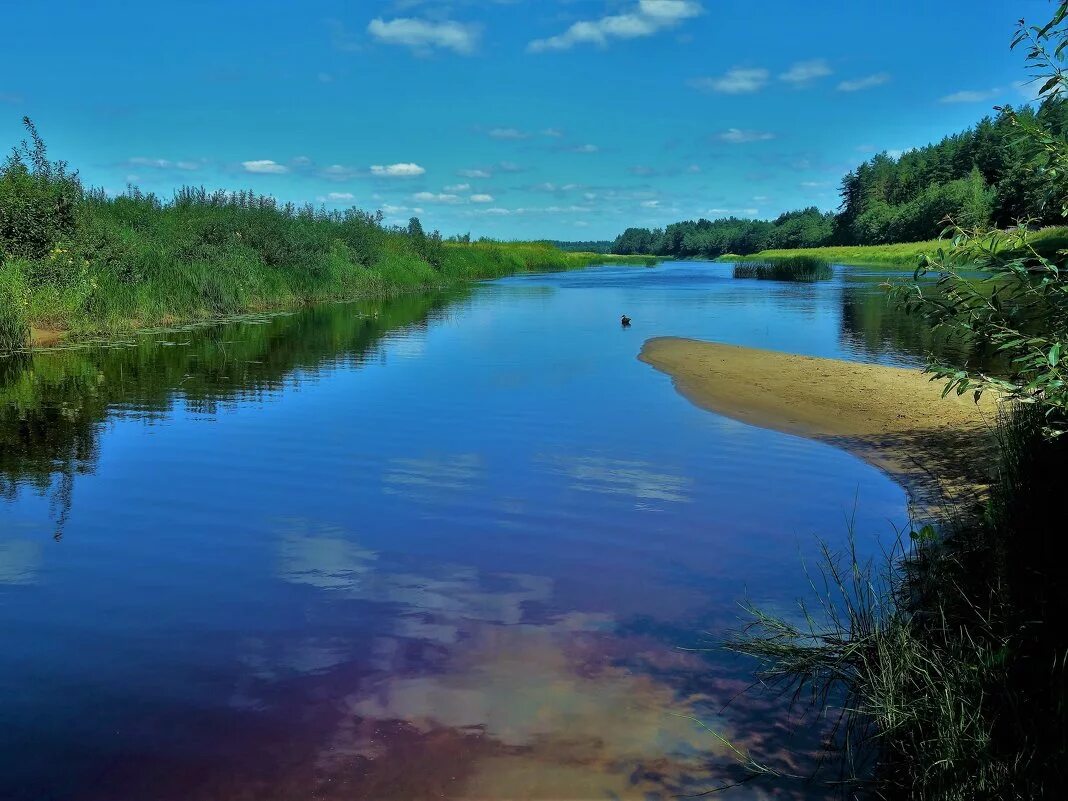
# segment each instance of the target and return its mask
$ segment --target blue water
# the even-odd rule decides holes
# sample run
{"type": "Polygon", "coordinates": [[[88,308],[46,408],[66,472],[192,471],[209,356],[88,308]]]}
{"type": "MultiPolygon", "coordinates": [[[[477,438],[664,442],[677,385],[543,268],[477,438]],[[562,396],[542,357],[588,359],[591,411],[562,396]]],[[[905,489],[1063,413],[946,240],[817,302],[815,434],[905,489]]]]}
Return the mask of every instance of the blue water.
{"type": "MultiPolygon", "coordinates": [[[[733,698],[748,684],[748,666],[708,648],[712,636],[737,623],[745,597],[787,613],[808,588],[802,561],[815,562],[817,535],[842,548],[852,516],[862,554],[877,554],[907,520],[904,491],[874,469],[829,446],[749,426],[697,409],[674,391],[670,379],[635,359],[646,337],[677,335],[850,360],[918,365],[923,337],[886,310],[876,276],[838,268],[834,280],[813,285],[731,280],[726,265],[670,263],[509,278],[446,297],[324,307],[292,315],[140,337],[114,347],[40,353],[0,377],[0,600],[0,799],[54,799],[657,798],[702,790],[745,775],[705,726],[776,764],[802,764],[806,743],[789,735],[784,707],[770,698],[733,698]]],[[[771,789],[747,784],[726,797],[747,797],[771,789]]],[[[778,792],[806,798],[812,789],[789,785],[778,792]]]]}

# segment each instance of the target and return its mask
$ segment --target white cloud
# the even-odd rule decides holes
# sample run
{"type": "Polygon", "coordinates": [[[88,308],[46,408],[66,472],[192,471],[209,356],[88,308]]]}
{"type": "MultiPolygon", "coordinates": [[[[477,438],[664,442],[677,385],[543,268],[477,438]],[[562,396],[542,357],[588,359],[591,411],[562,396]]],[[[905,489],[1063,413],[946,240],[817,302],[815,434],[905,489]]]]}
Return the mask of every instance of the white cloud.
{"type": "Polygon", "coordinates": [[[718,138],[723,141],[734,144],[748,143],[750,142],[771,140],[775,138],[775,134],[769,132],[765,132],[753,130],[744,130],[736,128],[731,128],[726,131],[719,134],[718,138]]]}
{"type": "Polygon", "coordinates": [[[241,163],[244,170],[249,173],[262,174],[280,174],[287,173],[289,168],[270,159],[245,161],[241,163]]]}
{"type": "Polygon", "coordinates": [[[376,39],[385,44],[407,46],[419,54],[425,54],[436,48],[451,50],[460,54],[470,54],[475,50],[479,37],[479,30],[476,26],[450,21],[435,22],[427,20],[408,18],[399,18],[388,21],[376,17],[369,24],[367,30],[376,39]]]}
{"type": "Polygon", "coordinates": [[[946,104],[980,102],[992,99],[999,94],[1000,89],[994,88],[988,90],[963,90],[946,95],[940,98],[940,102],[946,104]]]}
{"type": "Polygon", "coordinates": [[[886,84],[891,80],[890,73],[883,72],[859,78],[840,82],[837,87],[838,91],[849,92],[854,92],[886,84]]]}
{"type": "Polygon", "coordinates": [[[448,185],[444,187],[444,191],[449,193],[464,192],[469,191],[472,186],[468,183],[448,185]]]}
{"type": "Polygon", "coordinates": [[[421,207],[411,207],[403,205],[384,204],[381,209],[385,214],[394,215],[408,213],[420,214],[424,213],[424,209],[421,207]]]}
{"type": "Polygon", "coordinates": [[[770,74],[768,70],[760,68],[736,68],[729,69],[725,75],[717,77],[706,77],[694,79],[689,82],[690,86],[699,90],[730,94],[739,94],[756,92],[766,85],[770,74]]]}
{"type": "Polygon", "coordinates": [[[486,194],[472,194],[469,200],[473,203],[491,203],[495,201],[492,195],[486,194]]]}
{"type": "Polygon", "coordinates": [[[599,152],[600,148],[596,145],[590,144],[586,144],[571,148],[572,152],[588,154],[599,152]]]}
{"type": "Polygon", "coordinates": [[[351,202],[355,200],[355,196],[351,193],[347,192],[330,192],[324,196],[320,196],[316,199],[320,202],[333,203],[351,202]]]}
{"type": "Polygon", "coordinates": [[[411,197],[418,202],[445,204],[455,204],[460,203],[462,199],[458,195],[449,193],[418,192],[411,197]]]}
{"type": "Polygon", "coordinates": [[[579,44],[593,44],[604,48],[614,39],[632,39],[654,35],[659,31],[675,27],[683,21],[697,16],[703,13],[702,5],[696,0],[639,0],[638,4],[625,13],[607,16],[594,20],[576,22],[561,34],[548,38],[531,41],[526,50],[535,53],[553,50],[565,50],[579,44]]]}
{"type": "Polygon", "coordinates": [[[564,136],[564,132],[559,129],[555,128],[548,128],[542,131],[542,135],[549,137],[558,138],[564,136]]]}
{"type": "Polygon", "coordinates": [[[785,72],[780,75],[780,79],[796,86],[803,86],[816,79],[831,75],[832,71],[824,59],[814,59],[795,63],[785,72]]]}
{"type": "MultiPolygon", "coordinates": [[[[356,168],[338,164],[333,164],[321,169],[318,173],[324,178],[335,181],[343,181],[351,179],[360,174],[360,171],[356,168]]],[[[299,162],[298,166],[310,166],[310,161],[306,162],[299,162]]]]}
{"type": "Polygon", "coordinates": [[[492,173],[490,171],[482,169],[462,169],[457,172],[458,176],[474,179],[488,179],[492,177],[492,173]]]}
{"type": "Polygon", "coordinates": [[[423,175],[427,171],[422,167],[415,163],[398,163],[390,165],[371,165],[370,170],[372,175],[383,177],[411,177],[423,175]]]}
{"type": "Polygon", "coordinates": [[[811,181],[803,181],[800,185],[801,187],[810,189],[815,188],[824,188],[830,186],[829,182],[811,181]]]}
{"type": "Polygon", "coordinates": [[[653,209],[657,208],[660,204],[660,200],[648,200],[642,202],[641,206],[645,208],[653,209]]]}
{"type": "Polygon", "coordinates": [[[492,138],[506,140],[518,140],[528,138],[530,134],[515,128],[493,128],[487,134],[492,138]]]}

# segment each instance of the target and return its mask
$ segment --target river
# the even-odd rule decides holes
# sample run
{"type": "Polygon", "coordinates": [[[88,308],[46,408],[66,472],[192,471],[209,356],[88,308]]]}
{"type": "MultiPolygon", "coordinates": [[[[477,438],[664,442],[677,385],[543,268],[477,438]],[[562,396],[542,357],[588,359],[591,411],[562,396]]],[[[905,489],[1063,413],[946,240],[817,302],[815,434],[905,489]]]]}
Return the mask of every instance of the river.
{"type": "MultiPolygon", "coordinates": [[[[888,273],[837,267],[833,280],[809,285],[732,280],[728,265],[689,262],[513,277],[442,295],[330,306],[0,360],[0,797],[14,801],[198,801],[202,799],[669,798],[746,778],[719,736],[784,769],[803,770],[809,743],[794,734],[781,700],[745,692],[751,668],[713,648],[715,636],[738,623],[744,598],[786,612],[808,588],[804,564],[815,565],[819,537],[844,547],[851,517],[861,555],[877,556],[908,521],[904,490],[862,461],[826,445],[748,426],[698,409],[675,392],[669,379],[635,359],[645,338],[671,334],[850,360],[918,366],[932,341],[928,330],[888,308],[879,284],[888,273]]],[[[817,797],[812,787],[752,782],[723,797],[817,797]]]]}

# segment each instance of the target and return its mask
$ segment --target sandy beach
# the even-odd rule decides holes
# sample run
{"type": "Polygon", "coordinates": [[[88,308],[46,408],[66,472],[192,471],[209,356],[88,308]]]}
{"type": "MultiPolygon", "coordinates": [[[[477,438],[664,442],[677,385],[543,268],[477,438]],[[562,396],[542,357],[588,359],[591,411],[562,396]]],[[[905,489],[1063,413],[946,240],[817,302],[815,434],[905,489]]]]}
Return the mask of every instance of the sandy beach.
{"type": "Polygon", "coordinates": [[[745,423],[823,441],[845,449],[889,474],[907,489],[915,502],[924,506],[943,500],[955,503],[972,498],[985,480],[975,467],[981,465],[997,413],[997,400],[987,395],[976,405],[971,394],[941,398],[943,384],[919,370],[857,363],[678,338],[664,337],[647,340],[638,358],[672,377],[678,391],[698,406],[745,423]]]}

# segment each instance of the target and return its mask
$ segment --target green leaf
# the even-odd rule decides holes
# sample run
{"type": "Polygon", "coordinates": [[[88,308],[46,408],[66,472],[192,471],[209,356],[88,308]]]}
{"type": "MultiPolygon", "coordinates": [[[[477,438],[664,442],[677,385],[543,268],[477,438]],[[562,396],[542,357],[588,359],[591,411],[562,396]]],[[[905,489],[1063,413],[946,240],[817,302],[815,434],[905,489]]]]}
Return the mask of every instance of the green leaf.
{"type": "Polygon", "coordinates": [[[1061,343],[1057,342],[1050,350],[1048,354],[1048,361],[1051,367],[1056,367],[1059,362],[1061,350],[1061,343]]]}

